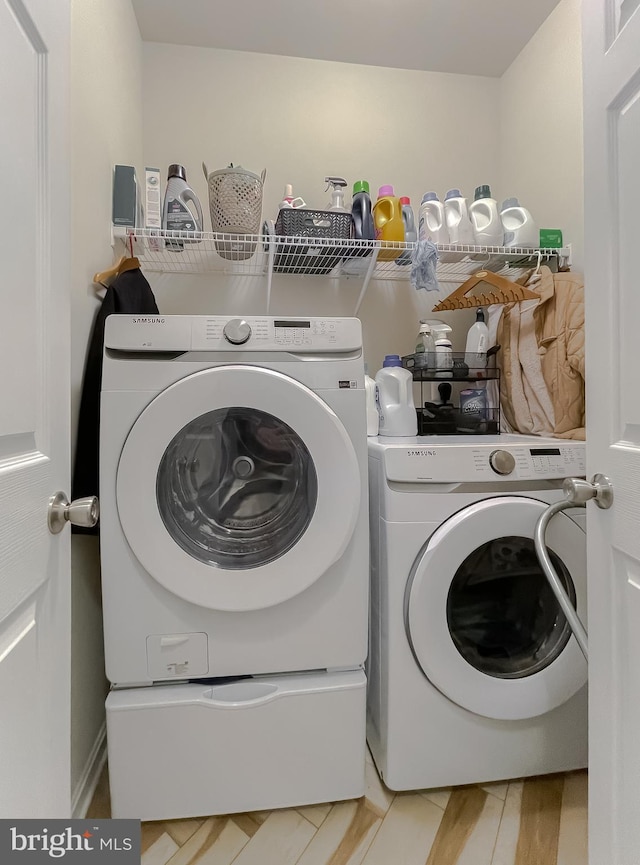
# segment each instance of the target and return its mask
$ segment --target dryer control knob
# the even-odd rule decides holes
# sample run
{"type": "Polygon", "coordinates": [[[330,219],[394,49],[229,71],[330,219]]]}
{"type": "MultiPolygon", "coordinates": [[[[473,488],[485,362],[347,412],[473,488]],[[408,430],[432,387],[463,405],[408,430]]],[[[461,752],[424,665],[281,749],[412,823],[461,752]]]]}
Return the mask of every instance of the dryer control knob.
{"type": "Polygon", "coordinates": [[[226,323],[223,329],[224,336],[230,344],[238,345],[246,343],[251,336],[252,330],[247,321],[243,319],[232,319],[226,323]]]}
{"type": "Polygon", "coordinates": [[[505,450],[497,450],[490,453],[489,462],[491,467],[498,475],[509,475],[514,469],[516,464],[514,456],[509,452],[505,450]]]}

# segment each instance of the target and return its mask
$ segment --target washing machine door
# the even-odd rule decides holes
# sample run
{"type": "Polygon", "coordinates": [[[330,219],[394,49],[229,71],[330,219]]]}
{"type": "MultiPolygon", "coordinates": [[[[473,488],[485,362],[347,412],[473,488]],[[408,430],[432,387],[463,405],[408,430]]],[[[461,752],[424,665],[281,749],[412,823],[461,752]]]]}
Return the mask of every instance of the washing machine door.
{"type": "Polygon", "coordinates": [[[244,365],[228,365],[205,370],[184,378],[158,395],[138,417],[124,444],[117,472],[117,507],[123,530],[134,553],[149,575],[175,594],[198,605],[221,610],[254,610],[276,605],[299,594],[317,580],[341,557],[352,535],[359,512],[362,482],[354,447],[340,419],[324,401],[304,385],[276,371],[244,365]]]}
{"type": "MultiPolygon", "coordinates": [[[[535,523],[548,504],[520,496],[499,496],[465,507],[442,524],[426,542],[412,569],[405,596],[405,628],[416,660],[429,681],[451,700],[475,714],[490,718],[510,720],[529,718],[545,714],[570,699],[587,681],[587,665],[538,563],[533,542],[535,523]]],[[[586,622],[586,539],[583,529],[563,512],[552,519],[545,537],[554,565],[582,620],[586,622]]]]}

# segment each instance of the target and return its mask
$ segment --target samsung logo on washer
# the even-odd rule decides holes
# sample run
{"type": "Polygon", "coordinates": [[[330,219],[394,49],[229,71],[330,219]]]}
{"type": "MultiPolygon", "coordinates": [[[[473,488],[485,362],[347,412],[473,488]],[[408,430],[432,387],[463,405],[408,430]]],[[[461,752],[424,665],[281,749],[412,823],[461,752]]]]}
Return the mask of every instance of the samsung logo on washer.
{"type": "Polygon", "coordinates": [[[148,323],[152,323],[156,324],[165,323],[166,319],[159,317],[141,317],[137,318],[132,318],[133,323],[137,324],[148,323]]]}
{"type": "Polygon", "coordinates": [[[438,455],[436,450],[421,449],[419,450],[411,450],[411,449],[406,452],[409,457],[430,457],[438,455]]]}

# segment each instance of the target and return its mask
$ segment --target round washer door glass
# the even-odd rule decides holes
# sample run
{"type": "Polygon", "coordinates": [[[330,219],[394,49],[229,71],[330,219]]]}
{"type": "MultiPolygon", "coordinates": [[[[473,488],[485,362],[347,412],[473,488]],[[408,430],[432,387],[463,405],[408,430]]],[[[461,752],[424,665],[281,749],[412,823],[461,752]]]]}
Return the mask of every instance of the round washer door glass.
{"type": "MultiPolygon", "coordinates": [[[[320,396],[300,382],[277,371],[248,365],[222,365],[186,376],[159,393],[136,418],[124,443],[117,471],[116,494],[120,522],[130,548],[149,576],[174,594],[194,604],[218,610],[239,611],[263,609],[291,599],[322,578],[347,549],[360,513],[362,489],[361,469],[351,438],[340,418],[320,396]]],[[[363,396],[353,391],[354,401],[363,396]]]]}
{"type": "MultiPolygon", "coordinates": [[[[520,496],[498,496],[467,506],[446,520],[429,538],[415,561],[405,592],[405,628],[414,656],[428,681],[456,704],[480,716],[511,720],[540,716],[565,703],[587,682],[587,666],[538,565],[532,541],[536,522],[547,506],[544,502],[520,496]]],[[[586,536],[581,527],[565,513],[559,513],[549,524],[545,540],[559,575],[573,597],[580,619],[586,620],[586,536]]]]}
{"type": "Polygon", "coordinates": [[[157,474],[156,496],[161,518],[168,532],[185,552],[204,563],[232,569],[253,568],[275,560],[292,548],[310,524],[317,501],[318,485],[315,467],[308,449],[298,434],[282,420],[260,410],[236,407],[213,410],[191,421],[175,435],[163,455],[157,474]]]}

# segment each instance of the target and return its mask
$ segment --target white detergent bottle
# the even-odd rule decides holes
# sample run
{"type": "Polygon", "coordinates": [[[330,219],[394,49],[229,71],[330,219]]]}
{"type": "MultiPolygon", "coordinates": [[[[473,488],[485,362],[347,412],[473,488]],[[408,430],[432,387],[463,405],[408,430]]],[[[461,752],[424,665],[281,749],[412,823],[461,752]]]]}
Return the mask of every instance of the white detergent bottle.
{"type": "Polygon", "coordinates": [[[476,315],[476,321],[470,328],[467,335],[464,360],[465,364],[469,367],[470,375],[475,375],[474,371],[487,368],[487,361],[488,339],[489,335],[488,328],[485,322],[485,316],[482,308],[478,308],[476,315]]]}
{"type": "Polygon", "coordinates": [[[375,379],[378,389],[379,435],[405,437],[417,435],[417,415],[413,401],[412,374],[407,370],[403,368],[399,355],[387,355],[384,360],[382,369],[377,372],[375,379]]]}
{"type": "Polygon", "coordinates": [[[368,368],[365,363],[365,386],[367,436],[378,436],[379,427],[378,402],[377,395],[377,387],[376,383],[368,374],[368,368]]]}
{"type": "Polygon", "coordinates": [[[469,214],[473,227],[475,243],[481,246],[503,246],[504,232],[496,200],[491,197],[490,187],[486,184],[476,188],[473,202],[469,207],[469,214]]]}
{"type": "Polygon", "coordinates": [[[420,241],[429,240],[438,245],[449,244],[449,235],[446,227],[444,206],[435,192],[427,192],[423,197],[419,212],[419,223],[418,236],[420,241]]]}
{"type": "Polygon", "coordinates": [[[503,202],[500,215],[504,231],[504,246],[530,248],[539,246],[539,230],[530,213],[526,208],[521,207],[517,198],[509,198],[503,202]]]}
{"type": "Polygon", "coordinates": [[[447,228],[449,235],[449,243],[458,245],[472,245],[475,243],[473,227],[470,220],[469,215],[467,201],[461,194],[460,190],[455,188],[450,190],[446,193],[444,203],[445,219],[447,228]]]}
{"type": "Polygon", "coordinates": [[[163,229],[170,231],[178,231],[201,232],[203,228],[203,216],[200,202],[193,190],[187,185],[186,172],[183,166],[173,163],[169,168],[163,208],[163,229]]]}

